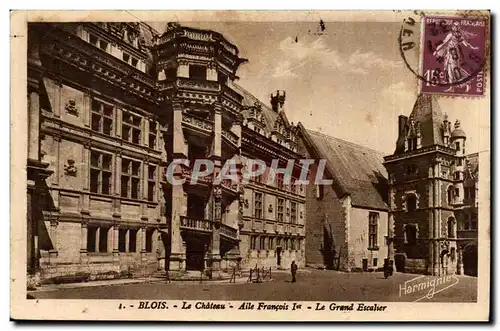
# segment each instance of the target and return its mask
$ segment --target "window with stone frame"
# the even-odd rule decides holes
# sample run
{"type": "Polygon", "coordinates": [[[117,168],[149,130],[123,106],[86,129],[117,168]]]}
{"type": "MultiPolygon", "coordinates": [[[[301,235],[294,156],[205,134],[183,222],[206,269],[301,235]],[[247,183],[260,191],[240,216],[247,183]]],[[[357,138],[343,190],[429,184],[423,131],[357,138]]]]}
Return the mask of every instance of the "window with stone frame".
{"type": "Polygon", "coordinates": [[[259,245],[259,250],[265,250],[266,248],[266,237],[264,236],[260,236],[259,245]]]}
{"type": "Polygon", "coordinates": [[[108,135],[112,135],[114,114],[113,106],[102,102],[96,99],[92,99],[91,114],[91,130],[102,133],[108,135]]]}
{"type": "Polygon", "coordinates": [[[412,212],[416,210],[417,208],[417,199],[416,195],[412,193],[413,194],[407,194],[406,197],[406,206],[407,212],[412,212]]]}
{"type": "Polygon", "coordinates": [[[263,212],[263,194],[259,192],[255,192],[254,197],[254,217],[258,219],[261,219],[263,215],[262,210],[263,212]]]}
{"type": "Polygon", "coordinates": [[[122,158],[122,163],[121,186],[121,196],[126,198],[139,199],[140,195],[140,187],[141,175],[140,171],[141,163],[138,161],[125,158],[122,158]]]}
{"type": "Polygon", "coordinates": [[[147,251],[149,253],[153,251],[153,236],[155,229],[149,229],[149,227],[146,231],[146,253],[147,251]]]}
{"type": "Polygon", "coordinates": [[[142,119],[140,116],[132,114],[128,112],[123,112],[122,129],[122,139],[135,144],[141,144],[141,125],[142,119]]]}
{"type": "Polygon", "coordinates": [[[405,244],[412,246],[416,245],[417,244],[418,234],[417,226],[414,224],[406,224],[404,228],[404,234],[405,244]]]}
{"type": "Polygon", "coordinates": [[[154,149],[156,149],[157,139],[157,135],[158,123],[153,120],[151,120],[147,123],[149,123],[149,137],[148,144],[149,148],[154,149]]]}
{"type": "Polygon", "coordinates": [[[128,230],[128,237],[129,235],[128,241],[129,239],[128,246],[128,252],[136,252],[137,250],[137,237],[138,229],[134,229],[132,228],[128,230]]]}
{"type": "Polygon", "coordinates": [[[291,251],[292,250],[295,250],[296,249],[295,244],[295,239],[293,238],[291,238],[290,243],[291,248],[290,246],[291,251]]]}
{"type": "Polygon", "coordinates": [[[119,252],[126,252],[126,238],[128,229],[123,228],[119,228],[118,233],[119,231],[118,242],[118,248],[119,252]]]}
{"type": "Polygon", "coordinates": [[[465,215],[464,213],[464,218],[463,223],[462,230],[470,230],[470,215],[466,213],[465,215]]]}
{"type": "Polygon", "coordinates": [[[206,66],[190,64],[189,67],[189,78],[195,80],[203,80],[203,81],[207,79],[207,68],[206,66]]]}
{"type": "Polygon", "coordinates": [[[273,237],[269,237],[268,240],[268,245],[267,249],[269,250],[273,250],[274,248],[274,242],[275,238],[273,237]]]}
{"type": "Polygon", "coordinates": [[[156,178],[157,166],[155,165],[150,165],[152,164],[148,165],[148,198],[147,196],[148,201],[155,201],[156,185],[156,178]]]}
{"type": "Polygon", "coordinates": [[[277,221],[279,222],[283,222],[284,220],[284,199],[280,198],[277,198],[277,221]]]}
{"type": "Polygon", "coordinates": [[[374,248],[378,248],[378,229],[379,217],[379,213],[374,212],[370,212],[369,215],[369,227],[368,231],[369,237],[369,246],[367,247],[374,249],[374,248]]]}
{"type": "Polygon", "coordinates": [[[476,213],[472,213],[471,216],[471,230],[475,230],[479,229],[477,228],[478,224],[477,221],[478,223],[478,214],[476,213]]]}
{"type": "Polygon", "coordinates": [[[100,226],[89,225],[87,228],[87,252],[104,253],[108,252],[108,236],[110,227],[100,226]]]}
{"type": "Polygon", "coordinates": [[[447,237],[450,238],[454,238],[456,237],[455,224],[455,219],[451,217],[450,217],[447,222],[447,237]]]}
{"type": "Polygon", "coordinates": [[[291,202],[290,205],[291,212],[290,219],[292,224],[296,224],[297,222],[297,203],[295,202],[291,202]]]}
{"type": "Polygon", "coordinates": [[[104,194],[109,195],[111,191],[112,165],[112,156],[113,155],[92,150],[91,153],[90,185],[90,191],[93,193],[104,194]]]}
{"type": "Polygon", "coordinates": [[[252,250],[256,250],[257,248],[257,236],[251,236],[250,239],[250,249],[252,250]]]}
{"type": "Polygon", "coordinates": [[[276,179],[277,187],[278,189],[283,190],[284,186],[284,174],[282,173],[277,173],[276,175],[276,179]]]}

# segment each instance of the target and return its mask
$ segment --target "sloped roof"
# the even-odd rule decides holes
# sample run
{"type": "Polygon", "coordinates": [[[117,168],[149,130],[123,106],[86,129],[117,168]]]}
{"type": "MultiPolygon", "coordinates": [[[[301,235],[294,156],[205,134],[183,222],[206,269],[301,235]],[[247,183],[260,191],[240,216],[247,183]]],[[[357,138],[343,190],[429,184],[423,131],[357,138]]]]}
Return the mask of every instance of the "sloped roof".
{"type": "Polygon", "coordinates": [[[310,130],[304,130],[303,126],[299,125],[302,131],[305,132],[319,156],[317,157],[326,159],[327,163],[327,168],[335,182],[334,188],[340,189],[341,193],[350,195],[352,205],[377,209],[388,209],[387,202],[387,172],[382,163],[383,159],[384,153],[318,132],[310,130]]]}
{"type": "MultiPolygon", "coordinates": [[[[407,126],[412,119],[420,124],[420,130],[422,137],[422,142],[421,140],[422,147],[427,147],[435,145],[444,145],[442,132],[443,130],[443,115],[435,96],[424,94],[420,94],[417,98],[412,111],[408,119],[407,126]]],[[[397,143],[396,152],[400,152],[404,151],[404,140],[400,133],[397,143]]]]}

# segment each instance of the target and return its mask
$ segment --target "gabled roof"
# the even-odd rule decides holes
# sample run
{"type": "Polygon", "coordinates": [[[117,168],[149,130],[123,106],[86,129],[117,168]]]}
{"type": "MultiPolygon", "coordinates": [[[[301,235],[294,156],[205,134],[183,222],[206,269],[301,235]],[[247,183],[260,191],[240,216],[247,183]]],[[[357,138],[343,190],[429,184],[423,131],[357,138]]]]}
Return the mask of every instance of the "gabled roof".
{"type": "Polygon", "coordinates": [[[327,170],[332,177],[334,182],[333,187],[339,196],[349,195],[353,206],[377,209],[388,209],[387,200],[388,194],[387,187],[387,172],[382,163],[383,159],[384,153],[318,132],[305,129],[300,122],[299,127],[308,147],[313,149],[313,154],[315,158],[327,159],[327,170]]]}

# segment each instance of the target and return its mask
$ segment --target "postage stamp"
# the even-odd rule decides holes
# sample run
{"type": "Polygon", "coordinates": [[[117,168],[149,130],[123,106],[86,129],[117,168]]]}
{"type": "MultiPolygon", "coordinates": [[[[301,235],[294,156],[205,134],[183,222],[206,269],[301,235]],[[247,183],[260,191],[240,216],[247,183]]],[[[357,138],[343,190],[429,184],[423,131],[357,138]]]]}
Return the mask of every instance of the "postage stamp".
{"type": "Polygon", "coordinates": [[[421,92],[470,96],[483,96],[485,84],[484,67],[486,63],[485,51],[488,40],[487,31],[488,19],[484,17],[479,18],[463,16],[438,16],[430,15],[423,18],[422,52],[421,73],[424,79],[420,81],[421,92]]]}
{"type": "Polygon", "coordinates": [[[261,321],[483,321],[489,320],[490,260],[490,100],[487,34],[488,11],[480,18],[456,11],[429,14],[419,11],[121,11],[11,11],[11,170],[11,317],[18,320],[261,321]]]}

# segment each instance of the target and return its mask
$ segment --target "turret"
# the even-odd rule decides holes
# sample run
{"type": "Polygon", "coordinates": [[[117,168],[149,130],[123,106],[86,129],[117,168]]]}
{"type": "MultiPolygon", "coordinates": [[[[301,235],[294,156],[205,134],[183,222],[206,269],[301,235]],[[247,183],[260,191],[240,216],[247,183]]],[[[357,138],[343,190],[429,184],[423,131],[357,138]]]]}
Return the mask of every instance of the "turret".
{"type": "Polygon", "coordinates": [[[456,154],[455,169],[454,178],[456,191],[455,202],[457,204],[462,204],[464,196],[464,189],[463,185],[464,177],[465,155],[465,144],[466,136],[465,132],[461,129],[459,120],[456,120],[453,132],[451,132],[451,147],[456,149],[456,154]]]}

